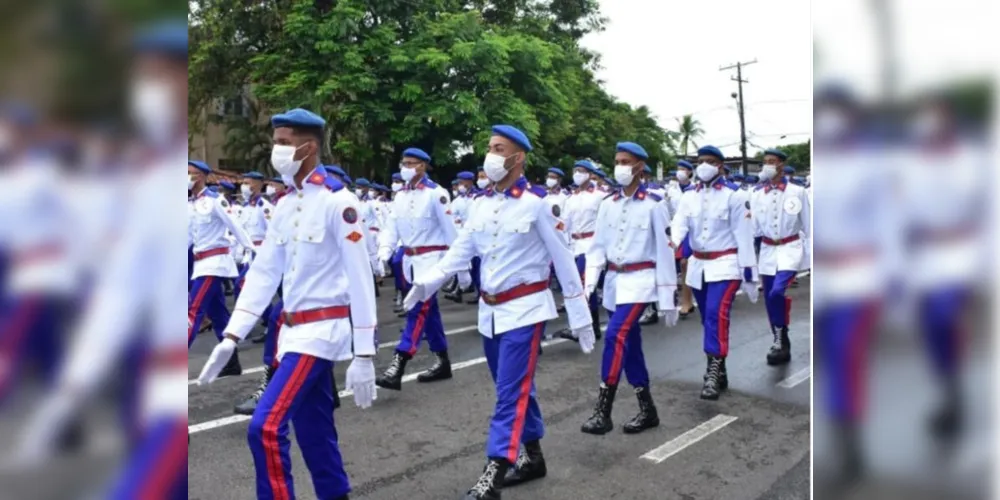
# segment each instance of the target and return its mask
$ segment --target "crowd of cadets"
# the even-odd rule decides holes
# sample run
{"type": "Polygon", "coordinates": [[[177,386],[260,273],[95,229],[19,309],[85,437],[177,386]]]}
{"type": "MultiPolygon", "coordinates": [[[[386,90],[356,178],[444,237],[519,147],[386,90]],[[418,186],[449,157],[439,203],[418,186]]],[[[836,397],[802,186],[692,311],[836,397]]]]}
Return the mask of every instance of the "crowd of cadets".
{"type": "Polygon", "coordinates": [[[642,349],[640,326],[662,319],[669,328],[699,309],[707,361],[701,398],[715,400],[726,390],[731,306],[741,288],[754,303],[762,291],[775,342],[765,356],[769,365],[789,363],[790,298],[785,295],[799,270],[807,269],[811,193],[806,180],[794,177],[781,150],[767,149],[759,175],[730,174],[719,148],[702,146],[693,162],[679,161],[666,184],[654,182],[647,152],[635,142],[617,144],[612,176],[587,158],[576,161],[570,174],[552,167],[541,182],[531,184],[523,174],[532,142],[521,130],[509,125],[493,126],[487,156],[477,172],[459,172],[449,190],[430,179],[433,157],[418,148],[406,149],[389,186],[350,177],[339,167],[322,165],[318,159],[325,121],[309,111],[297,109],[272,117],[275,145],[271,160],[281,177],[266,179],[256,172],[244,175],[239,185],[208,186],[209,166],[189,160],[191,275],[189,303],[189,347],[207,314],[219,341],[198,379],[202,383],[242,372],[236,346],[258,322],[265,324],[264,374],[259,389],[237,403],[235,412],[252,415],[248,438],[256,462],[258,498],[294,497],[288,450],[288,422],[293,422],[319,498],[346,499],[350,489],[336,442],[331,411],[339,405],[331,368],[334,362],[352,360],[344,382],[361,408],[371,405],[377,387],[400,392],[407,365],[425,339],[436,362],[416,379],[427,384],[453,377],[436,291],[452,301],[477,305],[484,352],[496,386],[497,405],[488,430],[486,467],[465,499],[500,499],[500,489],[547,475],[541,448],[544,426],[534,387],[534,375],[546,323],[563,313],[570,326],[558,335],[577,342],[586,354],[604,339],[600,377],[594,412],[582,425],[581,432],[602,435],[614,429],[610,413],[623,372],[637,397],[638,413],[621,427],[625,433],[638,433],[659,424],[642,349]],[[389,367],[377,377],[371,359],[376,350],[375,297],[387,273],[395,282],[394,312],[406,319],[389,367]],[[225,303],[227,281],[238,299],[231,314],[225,303]],[[608,319],[601,329],[601,308],[608,319]]]}

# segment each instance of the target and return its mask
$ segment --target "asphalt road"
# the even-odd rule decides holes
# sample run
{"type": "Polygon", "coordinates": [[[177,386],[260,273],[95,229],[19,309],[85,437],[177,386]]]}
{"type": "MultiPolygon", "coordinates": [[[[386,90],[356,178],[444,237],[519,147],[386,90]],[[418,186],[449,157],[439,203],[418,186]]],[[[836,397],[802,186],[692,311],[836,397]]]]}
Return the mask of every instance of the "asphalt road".
{"type": "MultiPolygon", "coordinates": [[[[637,411],[636,401],[629,390],[620,390],[613,413],[616,430],[604,436],[583,435],[578,428],[591,414],[598,386],[601,342],[591,355],[584,355],[575,343],[553,340],[545,347],[535,379],[547,431],[542,443],[548,466],[548,478],[503,491],[504,499],[728,499],[809,499],[810,389],[809,278],[803,278],[800,287],[791,289],[793,362],[784,367],[768,367],[764,361],[771,339],[762,302],[753,305],[742,295],[734,305],[729,362],[730,389],[717,403],[698,399],[705,362],[700,325],[696,314],[669,330],[659,324],[643,328],[643,344],[662,425],[634,437],[621,433],[621,425],[637,411]],[[663,446],[679,450],[658,463],[640,457],[663,446]]],[[[412,500],[460,499],[482,471],[487,426],[494,404],[494,393],[475,323],[477,307],[440,301],[452,361],[458,368],[452,380],[429,384],[405,383],[402,392],[381,391],[374,407],[361,411],[348,396],[336,416],[341,448],[354,489],[351,499],[412,500]]],[[[189,499],[251,499],[255,497],[252,458],[246,443],[246,419],[232,419],[232,405],[255,388],[260,373],[220,380],[207,387],[189,385],[189,411],[191,442],[189,449],[189,499]]],[[[392,348],[383,344],[397,339],[403,321],[391,313],[391,293],[383,293],[379,304],[382,346],[376,363],[379,373],[388,365],[392,348]]],[[[298,498],[314,499],[311,482],[292,435],[293,470],[298,498]]],[[[205,331],[190,350],[189,375],[194,380],[215,342],[214,335],[205,331]]],[[[260,345],[241,346],[244,369],[260,366],[260,345]]],[[[434,361],[424,346],[406,371],[414,376],[434,361]]],[[[551,335],[566,326],[562,319],[550,322],[545,333],[551,335]]],[[[334,368],[338,382],[343,380],[346,362],[334,368]]]]}

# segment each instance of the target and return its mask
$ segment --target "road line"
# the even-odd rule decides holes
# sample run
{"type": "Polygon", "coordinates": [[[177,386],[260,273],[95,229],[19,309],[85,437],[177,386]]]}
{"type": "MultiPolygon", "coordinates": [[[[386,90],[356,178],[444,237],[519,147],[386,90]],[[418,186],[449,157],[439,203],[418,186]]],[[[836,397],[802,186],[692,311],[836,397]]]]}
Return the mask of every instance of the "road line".
{"type": "MultiPolygon", "coordinates": [[[[252,417],[243,415],[234,415],[189,426],[189,434],[193,434],[234,424],[249,421],[252,417]]],[[[452,372],[469,367],[485,363],[487,358],[481,357],[452,364],[452,372]]],[[[343,390],[338,393],[343,405],[353,401],[347,399],[354,394],[351,390],[343,390]]],[[[562,343],[567,342],[567,340],[559,338],[544,342],[541,345],[545,347],[562,343]]],[[[405,375],[402,379],[403,384],[417,379],[421,372],[405,375]]],[[[389,391],[383,389],[378,389],[384,394],[389,391]]]]}
{"type": "MultiPolygon", "coordinates": [[[[451,330],[445,332],[446,336],[478,330],[478,324],[451,330]]],[[[265,367],[262,365],[257,367],[243,369],[241,376],[264,372],[265,367]]],[[[397,346],[401,341],[397,340],[392,342],[381,344],[379,345],[379,349],[393,347],[397,346]]],[[[190,379],[187,385],[192,386],[197,384],[197,379],[190,379]]],[[[237,377],[225,377],[228,378],[239,378],[237,377]]]]}
{"type": "Polygon", "coordinates": [[[683,434],[648,452],[640,457],[658,464],[703,439],[709,435],[725,427],[737,419],[737,417],[720,414],[690,430],[683,434]]]}
{"type": "Polygon", "coordinates": [[[806,367],[778,383],[777,387],[786,389],[790,389],[802,382],[808,379],[811,375],[811,367],[806,367]]]}

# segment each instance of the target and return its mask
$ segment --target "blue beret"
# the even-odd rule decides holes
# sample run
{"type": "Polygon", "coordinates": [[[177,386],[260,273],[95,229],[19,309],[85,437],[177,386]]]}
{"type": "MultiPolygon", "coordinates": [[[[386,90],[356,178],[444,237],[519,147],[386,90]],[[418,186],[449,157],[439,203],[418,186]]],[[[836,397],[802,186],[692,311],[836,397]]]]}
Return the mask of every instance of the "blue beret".
{"type": "Polygon", "coordinates": [[[402,154],[403,157],[410,157],[415,158],[428,163],[432,162],[430,155],[418,148],[407,148],[402,154]]]}
{"type": "Polygon", "coordinates": [[[714,146],[708,145],[710,146],[704,146],[698,149],[697,154],[700,156],[714,156],[722,160],[726,159],[720,149],[714,146]]]}
{"type": "Polygon", "coordinates": [[[206,174],[210,174],[211,170],[207,164],[201,161],[189,160],[187,165],[193,166],[206,174]]]}
{"type": "Polygon", "coordinates": [[[630,142],[621,142],[617,144],[616,148],[618,152],[625,152],[644,160],[648,160],[648,155],[644,148],[636,143],[630,142]]]}
{"type": "Polygon", "coordinates": [[[735,173],[737,174],[733,174],[733,179],[736,180],[743,180],[746,178],[740,173],[735,173]]]}
{"type": "Polygon", "coordinates": [[[653,173],[651,167],[647,165],[645,165],[643,171],[646,173],[651,175],[653,173]]]}
{"type": "Polygon", "coordinates": [[[279,176],[277,176],[269,180],[272,182],[278,183],[282,183],[284,182],[282,178],[279,176]]]}
{"type": "Polygon", "coordinates": [[[371,187],[372,185],[370,181],[365,178],[358,178],[355,183],[359,186],[362,187],[371,187]]]}
{"type": "Polygon", "coordinates": [[[688,170],[692,170],[694,169],[693,165],[689,162],[685,160],[680,160],[677,162],[677,166],[683,168],[690,169],[688,170]]]}
{"type": "Polygon", "coordinates": [[[389,191],[389,188],[381,184],[373,184],[373,185],[376,190],[386,192],[384,191],[389,191]]]}
{"type": "Polygon", "coordinates": [[[272,116],[271,123],[273,128],[288,127],[301,127],[318,128],[322,129],[326,123],[324,119],[312,112],[301,108],[297,108],[272,116]]]}
{"type": "Polygon", "coordinates": [[[157,54],[186,59],[188,55],[188,27],[186,21],[166,21],[146,27],[136,35],[133,42],[134,50],[141,54],[157,54]]]}
{"type": "Polygon", "coordinates": [[[591,161],[587,160],[579,160],[574,164],[574,168],[581,167],[586,169],[593,173],[601,175],[602,173],[591,161]]]}
{"type": "Polygon", "coordinates": [[[343,180],[344,184],[349,185],[353,185],[354,183],[350,176],[346,175],[343,175],[343,180]]]}
{"type": "Polygon", "coordinates": [[[346,172],[338,165],[329,165],[323,167],[328,173],[336,175],[343,178],[347,176],[346,172]]]}
{"type": "Polygon", "coordinates": [[[555,174],[560,177],[565,177],[565,176],[564,172],[560,169],[555,167],[548,169],[548,173],[555,174]]]}
{"type": "Polygon", "coordinates": [[[508,139],[520,147],[527,152],[531,152],[533,148],[526,134],[517,128],[510,125],[494,125],[492,128],[492,133],[508,139]]]}
{"type": "Polygon", "coordinates": [[[243,174],[244,179],[245,178],[259,180],[263,180],[264,178],[262,174],[258,172],[251,172],[243,174]]]}
{"type": "Polygon", "coordinates": [[[235,185],[231,182],[224,180],[223,180],[219,182],[220,186],[226,189],[234,190],[235,189],[235,185]]]}
{"type": "Polygon", "coordinates": [[[459,181],[457,178],[453,180],[452,179],[451,185],[453,186],[458,185],[459,181]]]}
{"type": "Polygon", "coordinates": [[[400,173],[393,173],[391,177],[392,180],[394,181],[398,181],[402,182],[402,177],[400,173]]]}
{"type": "Polygon", "coordinates": [[[729,165],[724,164],[722,167],[724,171],[729,172],[731,171],[731,169],[729,165]]]}
{"type": "Polygon", "coordinates": [[[457,179],[463,180],[467,180],[472,181],[476,179],[476,175],[473,173],[469,171],[462,171],[457,174],[457,179]]]}
{"type": "Polygon", "coordinates": [[[759,180],[759,176],[755,174],[749,174],[744,178],[748,181],[753,182],[758,182],[759,180]]]}
{"type": "Polygon", "coordinates": [[[783,168],[783,172],[786,174],[794,174],[795,170],[795,168],[791,165],[787,165],[783,168]]]}
{"type": "Polygon", "coordinates": [[[764,151],[764,155],[772,155],[777,157],[783,161],[787,159],[787,154],[782,151],[775,148],[771,148],[764,151]]]}

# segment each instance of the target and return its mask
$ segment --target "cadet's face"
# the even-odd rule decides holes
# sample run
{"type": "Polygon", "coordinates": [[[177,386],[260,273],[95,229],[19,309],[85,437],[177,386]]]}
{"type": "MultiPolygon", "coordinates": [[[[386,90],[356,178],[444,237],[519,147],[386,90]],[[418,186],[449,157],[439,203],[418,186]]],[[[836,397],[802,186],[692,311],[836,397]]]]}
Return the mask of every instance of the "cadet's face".
{"type": "Polygon", "coordinates": [[[486,176],[485,171],[478,171],[477,174],[477,179],[488,179],[487,174],[486,176]]]}
{"type": "Polygon", "coordinates": [[[262,189],[263,181],[254,179],[248,179],[244,181],[244,184],[247,184],[253,192],[258,192],[262,189]]]}
{"type": "Polygon", "coordinates": [[[490,139],[488,152],[502,156],[506,158],[505,164],[505,168],[509,170],[520,160],[520,149],[511,141],[504,137],[495,135],[490,139]]]}
{"type": "Polygon", "coordinates": [[[206,176],[202,171],[194,167],[189,165],[188,168],[189,175],[197,182],[203,182],[206,176]]]}
{"type": "Polygon", "coordinates": [[[286,127],[279,127],[274,130],[272,138],[275,145],[292,146],[298,148],[294,157],[295,160],[301,160],[310,156],[313,154],[315,141],[310,137],[297,135],[293,129],[286,127]]]}
{"type": "Polygon", "coordinates": [[[578,168],[574,168],[574,173],[578,173],[582,174],[591,175],[591,173],[586,169],[582,167],[576,167],[578,168]]]}
{"type": "Polygon", "coordinates": [[[549,179],[553,179],[557,181],[557,183],[560,179],[560,177],[558,175],[554,174],[548,174],[547,177],[549,179]]]}
{"type": "Polygon", "coordinates": [[[724,163],[718,157],[710,155],[703,155],[698,157],[698,163],[707,163],[715,166],[721,169],[724,163]]]}
{"type": "Polygon", "coordinates": [[[783,163],[780,158],[774,155],[765,155],[763,159],[763,163],[769,165],[773,165],[779,167],[779,168],[783,166],[783,163]]]}

